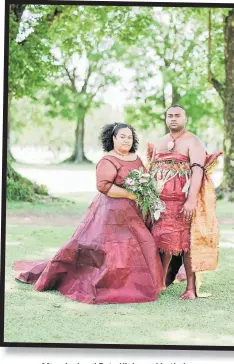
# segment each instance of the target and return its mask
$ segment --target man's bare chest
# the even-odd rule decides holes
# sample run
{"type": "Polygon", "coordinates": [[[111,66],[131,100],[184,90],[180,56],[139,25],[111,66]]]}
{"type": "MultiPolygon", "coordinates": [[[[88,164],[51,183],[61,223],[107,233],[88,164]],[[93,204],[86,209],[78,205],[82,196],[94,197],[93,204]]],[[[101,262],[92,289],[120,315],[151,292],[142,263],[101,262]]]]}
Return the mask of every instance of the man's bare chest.
{"type": "Polygon", "coordinates": [[[165,139],[156,144],[156,153],[178,153],[186,156],[189,157],[189,141],[187,140],[179,141],[175,141],[174,146],[171,150],[168,147],[168,142],[172,139],[166,138],[168,139],[165,139]]]}

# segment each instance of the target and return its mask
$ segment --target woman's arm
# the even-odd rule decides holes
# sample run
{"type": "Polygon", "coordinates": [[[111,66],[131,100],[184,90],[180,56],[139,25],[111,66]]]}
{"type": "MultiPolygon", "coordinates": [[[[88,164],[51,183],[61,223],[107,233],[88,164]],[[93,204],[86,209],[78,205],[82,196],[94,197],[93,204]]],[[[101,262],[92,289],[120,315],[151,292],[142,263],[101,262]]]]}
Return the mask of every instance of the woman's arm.
{"type": "Polygon", "coordinates": [[[104,159],[103,159],[98,163],[96,171],[96,184],[98,191],[105,194],[110,197],[115,198],[127,198],[132,200],[136,199],[135,195],[129,192],[125,189],[118,186],[114,184],[115,179],[117,175],[117,170],[114,164],[108,160],[104,159]]]}
{"type": "Polygon", "coordinates": [[[125,189],[120,187],[113,184],[107,194],[107,196],[115,198],[127,198],[132,200],[136,200],[136,196],[134,195],[130,192],[125,189]]]}

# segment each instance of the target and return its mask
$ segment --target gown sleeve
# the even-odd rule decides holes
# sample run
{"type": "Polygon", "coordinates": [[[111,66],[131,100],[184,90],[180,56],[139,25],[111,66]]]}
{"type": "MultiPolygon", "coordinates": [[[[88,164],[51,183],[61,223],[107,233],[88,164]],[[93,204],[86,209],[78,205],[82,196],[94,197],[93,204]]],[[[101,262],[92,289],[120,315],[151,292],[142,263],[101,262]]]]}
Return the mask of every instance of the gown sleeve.
{"type": "Polygon", "coordinates": [[[115,165],[110,161],[106,159],[102,159],[98,164],[96,170],[96,184],[98,191],[102,193],[107,194],[110,189],[114,183],[115,179],[117,175],[117,169],[115,165]]]}

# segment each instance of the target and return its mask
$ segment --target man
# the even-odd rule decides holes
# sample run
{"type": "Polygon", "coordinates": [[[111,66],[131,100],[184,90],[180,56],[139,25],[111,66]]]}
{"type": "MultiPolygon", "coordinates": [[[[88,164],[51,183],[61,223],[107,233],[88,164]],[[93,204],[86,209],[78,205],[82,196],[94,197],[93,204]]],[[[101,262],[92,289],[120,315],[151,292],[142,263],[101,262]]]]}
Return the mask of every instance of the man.
{"type": "Polygon", "coordinates": [[[183,254],[184,258],[184,263],[187,279],[187,286],[185,291],[179,298],[183,300],[194,300],[196,297],[195,274],[192,270],[190,252],[190,228],[193,215],[196,207],[198,195],[200,190],[203,178],[206,155],[205,148],[197,136],[185,129],[187,120],[185,110],[178,105],[172,105],[166,112],[166,123],[170,132],[157,141],[154,145],[149,143],[148,156],[151,160],[151,165],[152,171],[155,175],[156,183],[158,183],[161,199],[165,202],[166,208],[165,212],[161,214],[160,219],[154,223],[151,230],[157,246],[163,254],[162,259],[164,275],[164,288],[166,288],[166,278],[169,265],[173,255],[178,255],[183,254]]]}

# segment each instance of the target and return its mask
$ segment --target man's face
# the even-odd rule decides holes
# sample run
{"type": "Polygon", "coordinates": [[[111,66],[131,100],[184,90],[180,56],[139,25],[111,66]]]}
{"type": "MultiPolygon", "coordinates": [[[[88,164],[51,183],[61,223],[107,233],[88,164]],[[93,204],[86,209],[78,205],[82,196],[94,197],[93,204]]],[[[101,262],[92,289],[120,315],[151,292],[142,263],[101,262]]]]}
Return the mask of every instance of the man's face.
{"type": "Polygon", "coordinates": [[[173,132],[180,131],[184,129],[186,122],[186,118],[185,111],[179,107],[172,107],[168,109],[166,117],[166,123],[168,128],[173,132]]]}

